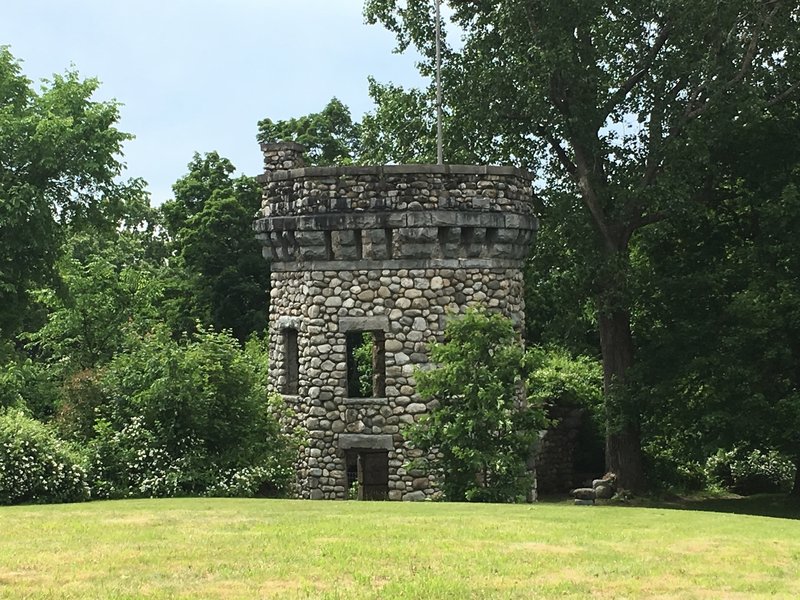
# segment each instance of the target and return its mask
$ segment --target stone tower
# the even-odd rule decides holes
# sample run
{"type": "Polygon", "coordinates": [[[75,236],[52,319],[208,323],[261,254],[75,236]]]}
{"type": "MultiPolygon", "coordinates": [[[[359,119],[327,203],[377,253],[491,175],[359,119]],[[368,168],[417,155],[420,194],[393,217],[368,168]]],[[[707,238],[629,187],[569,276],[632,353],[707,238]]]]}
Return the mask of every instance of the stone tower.
{"type": "Polygon", "coordinates": [[[436,480],[408,466],[411,460],[427,458],[404,441],[402,427],[430,409],[415,392],[414,369],[427,365],[427,344],[440,339],[447,319],[473,305],[502,312],[521,326],[524,318],[522,268],[537,227],[531,203],[531,174],[512,167],[407,165],[355,167],[303,167],[303,147],[294,143],[262,144],[266,172],[259,179],[263,187],[263,205],[254,226],[272,270],[270,312],[270,387],[285,398],[308,437],[297,463],[298,496],[315,499],[343,499],[356,481],[362,499],[420,500],[437,492],[436,480]]]}

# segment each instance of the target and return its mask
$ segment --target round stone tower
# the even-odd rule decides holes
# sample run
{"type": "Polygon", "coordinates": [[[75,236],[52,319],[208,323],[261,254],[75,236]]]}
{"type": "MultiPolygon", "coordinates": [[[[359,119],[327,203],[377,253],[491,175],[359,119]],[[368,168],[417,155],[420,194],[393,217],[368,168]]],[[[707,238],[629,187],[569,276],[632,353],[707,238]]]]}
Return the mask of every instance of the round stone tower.
{"type": "Polygon", "coordinates": [[[413,466],[428,457],[404,441],[403,427],[430,409],[415,391],[414,370],[428,364],[427,345],[441,338],[447,319],[473,305],[505,314],[521,327],[524,319],[522,267],[537,227],[531,203],[531,174],[512,167],[408,165],[353,167],[303,167],[303,147],[294,143],[262,144],[266,172],[259,179],[263,187],[263,206],[254,226],[272,270],[270,312],[270,387],[284,398],[307,437],[297,463],[297,495],[308,499],[343,499],[356,492],[364,499],[417,500],[431,496],[438,490],[436,479],[413,466]]]}

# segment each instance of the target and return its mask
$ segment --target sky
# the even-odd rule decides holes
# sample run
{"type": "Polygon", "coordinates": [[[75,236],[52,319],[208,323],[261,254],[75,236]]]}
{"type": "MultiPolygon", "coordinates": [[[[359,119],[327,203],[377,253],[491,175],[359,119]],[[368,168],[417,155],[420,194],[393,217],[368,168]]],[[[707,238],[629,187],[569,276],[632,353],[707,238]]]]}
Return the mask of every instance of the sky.
{"type": "Polygon", "coordinates": [[[334,95],[350,107],[355,119],[372,108],[367,91],[367,76],[405,86],[425,85],[414,69],[414,56],[393,54],[394,36],[378,25],[366,25],[362,16],[363,0],[5,0],[0,17],[0,40],[22,64],[23,73],[34,82],[73,67],[84,77],[96,77],[101,83],[96,99],[122,102],[119,128],[137,136],[123,148],[128,177],[140,177],[148,181],[152,204],[159,204],[171,197],[171,185],[185,173],[194,153],[215,151],[230,159],[242,174],[257,175],[263,171],[260,151],[255,138],[258,120],[267,117],[278,120],[320,111],[334,95]]]}

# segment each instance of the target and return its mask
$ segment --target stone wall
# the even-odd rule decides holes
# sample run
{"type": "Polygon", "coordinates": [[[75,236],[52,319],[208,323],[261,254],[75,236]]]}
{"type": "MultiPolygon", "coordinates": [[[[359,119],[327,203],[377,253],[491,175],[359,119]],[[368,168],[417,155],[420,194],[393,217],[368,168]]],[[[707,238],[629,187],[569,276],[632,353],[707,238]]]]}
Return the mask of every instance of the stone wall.
{"type": "Polygon", "coordinates": [[[575,455],[581,423],[584,413],[582,408],[568,406],[551,406],[548,412],[548,417],[556,423],[545,432],[541,440],[537,460],[537,481],[539,493],[548,494],[556,494],[568,492],[576,486],[575,455]]]}
{"type": "Polygon", "coordinates": [[[414,369],[428,364],[427,344],[439,338],[447,318],[472,305],[489,305],[522,321],[522,277],[517,269],[386,269],[382,270],[302,271],[276,273],[273,278],[270,323],[270,387],[280,391],[286,382],[280,331],[287,327],[297,327],[301,378],[297,396],[287,397],[309,439],[298,464],[301,498],[343,498],[347,491],[343,450],[345,446],[389,448],[389,499],[417,499],[434,493],[437,485],[421,472],[407,471],[405,466],[410,460],[423,457],[420,451],[412,449],[403,439],[401,426],[411,423],[430,408],[415,391],[414,369]],[[385,331],[385,394],[379,398],[348,398],[345,359],[345,334],[352,329],[385,331]]]}
{"type": "Polygon", "coordinates": [[[285,393],[292,370],[288,368],[287,332],[297,339],[298,387],[283,396],[295,413],[295,423],[307,432],[307,441],[298,459],[298,496],[305,498],[347,498],[347,453],[353,449],[388,452],[388,499],[417,500],[432,496],[439,488],[434,478],[409,466],[410,461],[428,458],[405,442],[401,429],[431,409],[415,391],[414,369],[428,366],[427,345],[441,338],[446,321],[471,306],[481,306],[507,314],[521,327],[524,319],[522,265],[537,226],[530,204],[530,175],[513,168],[426,165],[334,168],[302,168],[300,146],[289,144],[263,145],[266,173],[261,179],[264,195],[262,210],[254,227],[273,268],[270,313],[270,388],[285,393]],[[378,397],[361,398],[348,396],[347,335],[355,331],[378,332],[381,342],[382,394],[378,397]]]}

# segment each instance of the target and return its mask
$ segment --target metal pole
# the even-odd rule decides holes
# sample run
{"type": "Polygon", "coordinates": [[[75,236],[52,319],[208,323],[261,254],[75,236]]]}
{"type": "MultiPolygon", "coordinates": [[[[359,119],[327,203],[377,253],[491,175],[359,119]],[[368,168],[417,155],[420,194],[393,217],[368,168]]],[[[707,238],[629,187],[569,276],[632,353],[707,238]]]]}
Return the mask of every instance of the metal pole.
{"type": "Polygon", "coordinates": [[[435,0],[436,34],[436,83],[437,93],[436,97],[437,111],[437,164],[443,165],[443,144],[442,121],[442,97],[441,74],[441,15],[440,6],[441,0],[435,0]]]}

